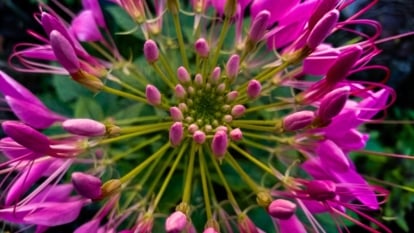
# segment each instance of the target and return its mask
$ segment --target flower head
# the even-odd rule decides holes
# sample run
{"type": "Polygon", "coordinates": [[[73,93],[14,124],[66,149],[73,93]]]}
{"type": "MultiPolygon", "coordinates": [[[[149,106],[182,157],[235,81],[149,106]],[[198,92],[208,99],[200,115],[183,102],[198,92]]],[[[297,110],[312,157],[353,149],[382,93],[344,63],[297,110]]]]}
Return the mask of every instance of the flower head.
{"type": "Polygon", "coordinates": [[[11,59],[14,68],[27,72],[63,75],[62,82],[73,81],[91,91],[53,83],[60,97],[45,103],[60,103],[68,118],[49,110],[44,103],[27,89],[0,70],[0,91],[6,104],[19,120],[4,120],[1,125],[6,137],[0,140],[0,149],[4,155],[0,168],[0,174],[7,174],[0,186],[4,191],[0,198],[0,220],[36,226],[39,233],[47,228],[72,222],[78,217],[83,206],[92,203],[100,208],[93,216],[77,225],[76,233],[91,232],[155,232],[162,221],[166,232],[247,232],[323,232],[323,222],[330,221],[342,228],[340,216],[373,232],[370,221],[387,232],[386,227],[360,210],[378,210],[382,202],[379,196],[388,194],[370,185],[359,172],[350,153],[364,148],[370,135],[358,127],[388,107],[389,98],[395,99],[393,91],[381,83],[351,79],[347,76],[368,69],[381,67],[367,65],[378,52],[376,39],[380,28],[376,22],[357,19],[361,12],[348,19],[341,17],[341,11],[353,1],[321,0],[225,0],[193,0],[189,2],[177,0],[111,0],[115,5],[105,4],[114,19],[122,18],[127,21],[108,27],[99,0],[82,0],[82,11],[75,13],[58,4],[72,19],[68,21],[43,2],[38,20],[45,32],[31,34],[39,40],[38,44],[19,44],[11,59]],[[357,34],[344,44],[327,42],[342,31],[357,34]],[[377,33],[371,36],[350,28],[359,24],[373,26],[377,33]],[[251,212],[262,207],[260,218],[266,218],[270,223],[262,230],[263,221],[251,212]],[[318,213],[329,213],[333,219],[318,223],[318,213]],[[369,222],[358,220],[348,213],[352,211],[369,222]],[[124,11],[129,17],[116,17],[124,11]]]}

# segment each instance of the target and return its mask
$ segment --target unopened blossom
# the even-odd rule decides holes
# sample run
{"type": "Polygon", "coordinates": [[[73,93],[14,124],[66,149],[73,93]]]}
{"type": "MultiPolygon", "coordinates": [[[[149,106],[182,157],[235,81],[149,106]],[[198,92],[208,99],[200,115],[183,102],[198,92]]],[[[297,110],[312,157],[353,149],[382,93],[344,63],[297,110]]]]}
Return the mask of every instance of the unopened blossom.
{"type": "Polygon", "coordinates": [[[59,2],[57,10],[43,2],[35,18],[42,30],[29,32],[37,42],[17,44],[10,60],[11,67],[21,72],[53,74],[56,78],[47,94],[41,96],[45,102],[0,70],[0,88],[2,109],[14,116],[14,120],[2,119],[1,126],[6,136],[0,140],[0,174],[5,177],[0,183],[0,220],[15,225],[18,231],[55,232],[54,226],[76,224],[75,233],[98,232],[148,233],[158,231],[160,226],[167,232],[206,233],[323,232],[327,222],[346,233],[349,221],[371,232],[391,232],[382,223],[365,212],[380,209],[388,194],[385,189],[370,185],[360,173],[351,154],[357,150],[361,155],[371,135],[363,126],[395,101],[395,93],[383,83],[348,78],[353,74],[370,69],[386,70],[381,66],[371,65],[379,52],[378,41],[380,26],[377,22],[360,18],[371,4],[350,18],[345,18],[343,12],[353,1],[321,0],[290,1],[272,0],[153,0],[149,1],[111,0],[105,4],[97,0],[82,0],[82,10],[74,13],[59,2]],[[73,223],[85,206],[95,212],[89,216],[82,216],[82,223],[73,223]],[[342,35],[344,31],[359,40],[346,41],[342,35]],[[366,34],[358,29],[372,26],[373,33],[366,34]],[[324,213],[324,222],[316,215],[324,213]]]}

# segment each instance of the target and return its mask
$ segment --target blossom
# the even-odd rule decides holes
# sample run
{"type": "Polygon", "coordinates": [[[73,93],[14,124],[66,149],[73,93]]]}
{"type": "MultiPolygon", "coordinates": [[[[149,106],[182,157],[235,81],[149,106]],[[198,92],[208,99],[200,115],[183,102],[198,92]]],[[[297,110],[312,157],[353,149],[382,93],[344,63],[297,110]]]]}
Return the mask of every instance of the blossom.
{"type": "MultiPolygon", "coordinates": [[[[388,195],[385,191],[369,184],[359,172],[350,154],[365,147],[370,135],[360,127],[389,105],[396,98],[393,90],[380,83],[350,79],[350,75],[368,68],[368,63],[379,51],[377,47],[378,26],[373,37],[353,31],[361,39],[343,44],[329,44],[329,38],[353,24],[378,25],[374,21],[351,18],[343,19],[340,12],[353,1],[319,0],[298,1],[238,0],[148,1],[114,0],[106,7],[126,13],[131,18],[128,25],[135,25],[126,32],[109,27],[98,0],[83,0],[82,11],[75,13],[59,5],[72,18],[68,21],[45,3],[36,17],[44,32],[30,33],[41,42],[34,44],[18,44],[11,58],[12,67],[23,72],[54,74],[89,89],[91,96],[74,96],[77,102],[60,103],[75,112],[62,114],[50,110],[38,97],[0,70],[0,93],[17,120],[4,120],[1,125],[6,137],[0,139],[0,149],[4,156],[0,165],[0,173],[12,178],[0,182],[4,195],[0,195],[0,217],[3,221],[36,227],[39,233],[50,227],[74,222],[83,207],[92,204],[101,208],[78,225],[75,233],[92,232],[153,232],[162,226],[166,232],[266,232],[270,231],[289,232],[325,231],[317,215],[328,212],[339,229],[346,228],[339,216],[375,233],[378,228],[389,231],[384,225],[361,210],[378,210],[383,202],[379,197],[388,195]],[[259,208],[268,224],[264,225],[251,211],[259,208]],[[119,36],[133,38],[134,43],[119,43],[119,36]],[[348,212],[354,212],[369,223],[356,219],[348,212]]],[[[74,91],[69,87],[54,85],[60,91],[74,91]]]]}

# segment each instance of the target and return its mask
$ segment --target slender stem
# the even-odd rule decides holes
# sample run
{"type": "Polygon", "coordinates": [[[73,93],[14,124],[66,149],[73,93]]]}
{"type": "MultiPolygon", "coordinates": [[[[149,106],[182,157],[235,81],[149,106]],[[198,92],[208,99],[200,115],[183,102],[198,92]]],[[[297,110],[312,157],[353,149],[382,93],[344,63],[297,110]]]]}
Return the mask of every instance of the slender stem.
{"type": "Polygon", "coordinates": [[[207,175],[209,174],[207,171],[204,155],[202,147],[201,149],[200,147],[198,151],[199,153],[199,162],[201,177],[203,191],[205,207],[206,211],[207,219],[211,219],[212,217],[212,213],[210,199],[209,190],[207,180],[207,175]]]}
{"type": "Polygon", "coordinates": [[[213,153],[209,153],[214,166],[218,174],[226,191],[229,201],[232,205],[233,207],[236,211],[240,209],[234,196],[230,187],[225,178],[225,177],[220,168],[216,158],[214,157],[213,153]]]}
{"type": "MultiPolygon", "coordinates": [[[[176,88],[175,87],[175,86],[172,82],[164,73],[160,68],[157,63],[153,63],[152,65],[158,75],[160,76],[164,83],[165,83],[172,89],[176,88]]],[[[176,76],[171,76],[174,77],[176,76]]]]}
{"type": "Polygon", "coordinates": [[[138,174],[152,162],[160,156],[164,155],[170,146],[170,143],[168,142],[156,152],[145,160],[145,161],[142,162],[132,170],[125,175],[119,179],[122,183],[124,183],[132,179],[138,174]]]}
{"type": "Polygon", "coordinates": [[[122,134],[140,131],[144,131],[150,129],[166,129],[170,127],[172,123],[173,122],[163,122],[161,123],[157,123],[140,125],[136,126],[128,126],[121,128],[121,132],[122,134]]]}
{"type": "Polygon", "coordinates": [[[255,181],[253,181],[250,177],[237,162],[230,153],[227,153],[224,159],[231,165],[241,177],[247,184],[251,188],[253,192],[257,194],[260,190],[258,186],[255,181]]]}
{"type": "Polygon", "coordinates": [[[154,132],[162,130],[165,130],[169,128],[168,126],[159,126],[161,127],[147,128],[147,129],[128,134],[102,140],[98,142],[98,145],[102,145],[112,143],[114,142],[123,140],[143,135],[154,132]]]}
{"type": "Polygon", "coordinates": [[[179,45],[179,48],[182,59],[184,66],[186,69],[190,69],[189,64],[185,48],[186,47],[184,41],[182,34],[181,26],[178,14],[173,14],[173,21],[175,28],[179,45]]]}
{"type": "Polygon", "coordinates": [[[273,175],[274,174],[273,170],[262,162],[258,160],[248,153],[236,145],[237,144],[231,143],[230,146],[231,147],[233,148],[242,155],[264,171],[268,173],[273,175]]]}
{"type": "Polygon", "coordinates": [[[211,61],[212,61],[210,65],[211,67],[215,67],[215,66],[217,63],[223,44],[230,26],[230,19],[226,17],[223,24],[220,35],[219,34],[219,39],[217,43],[215,52],[211,61]]]}
{"type": "Polygon", "coordinates": [[[149,213],[153,213],[153,212],[158,205],[158,204],[162,197],[172,177],[172,176],[176,169],[189,144],[188,141],[184,141],[186,142],[183,142],[177,157],[176,158],[167,175],[167,177],[165,177],[164,181],[160,189],[157,194],[152,206],[152,209],[149,210],[149,213]]]}
{"type": "Polygon", "coordinates": [[[169,166],[173,157],[177,154],[178,150],[176,147],[170,154],[167,158],[167,159],[163,161],[162,166],[162,167],[157,170],[157,176],[150,182],[152,183],[150,187],[147,190],[147,195],[146,199],[148,199],[154,194],[154,190],[160,182],[160,180],[163,176],[165,172],[169,166]]]}
{"type": "Polygon", "coordinates": [[[279,121],[277,120],[234,120],[231,122],[236,123],[243,124],[247,124],[254,125],[252,124],[261,125],[269,125],[273,126],[279,121]]]}
{"type": "Polygon", "coordinates": [[[191,193],[192,180],[193,176],[194,169],[194,165],[196,150],[196,146],[195,142],[192,142],[191,144],[190,154],[186,175],[184,186],[183,196],[182,198],[182,202],[186,203],[190,203],[191,193]]]}
{"type": "Polygon", "coordinates": [[[265,110],[269,110],[271,109],[277,111],[275,110],[280,110],[290,108],[293,106],[293,103],[283,102],[276,102],[278,103],[273,103],[265,105],[261,105],[254,107],[246,108],[248,109],[244,112],[247,113],[249,113],[257,111],[265,110]]]}
{"type": "Polygon", "coordinates": [[[147,102],[146,98],[145,98],[138,96],[125,92],[112,88],[107,86],[103,86],[101,90],[105,92],[119,96],[139,102],[146,103],[148,103],[147,102]]]}
{"type": "Polygon", "coordinates": [[[176,73],[175,72],[172,68],[170,64],[167,60],[164,54],[161,52],[159,57],[162,64],[166,70],[170,78],[176,77],[176,73]]]}
{"type": "Polygon", "coordinates": [[[90,46],[97,51],[103,56],[107,59],[113,63],[117,62],[116,61],[116,60],[112,54],[110,54],[106,51],[100,46],[96,43],[94,42],[89,43],[90,46]]]}
{"type": "Polygon", "coordinates": [[[235,127],[239,127],[244,129],[257,130],[255,131],[275,132],[275,127],[269,126],[261,126],[255,125],[245,124],[238,122],[232,122],[232,126],[235,127]]]}
{"type": "Polygon", "coordinates": [[[165,117],[157,116],[144,116],[140,117],[136,117],[132,118],[124,119],[117,120],[117,118],[115,121],[117,125],[127,125],[137,123],[139,123],[151,121],[158,121],[164,118],[165,117]]]}
{"type": "Polygon", "coordinates": [[[113,163],[134,152],[139,150],[144,147],[157,141],[161,138],[161,135],[157,135],[153,137],[140,143],[126,151],[122,153],[116,155],[111,159],[110,160],[111,163],[113,163]]]}

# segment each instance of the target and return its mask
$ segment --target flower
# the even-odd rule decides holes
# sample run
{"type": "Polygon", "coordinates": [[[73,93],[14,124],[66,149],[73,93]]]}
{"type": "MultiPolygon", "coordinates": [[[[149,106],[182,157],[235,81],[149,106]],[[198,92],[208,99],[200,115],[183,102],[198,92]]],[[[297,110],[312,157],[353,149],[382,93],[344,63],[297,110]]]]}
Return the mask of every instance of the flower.
{"type": "MultiPolygon", "coordinates": [[[[287,1],[259,0],[194,0],[189,3],[177,0],[149,1],[113,0],[107,7],[116,15],[123,11],[131,17],[127,32],[116,31],[108,25],[98,0],[83,0],[81,12],[75,13],[59,5],[72,19],[68,22],[48,5],[42,3],[41,12],[36,16],[45,33],[31,33],[40,40],[39,44],[19,44],[11,58],[12,66],[20,71],[63,75],[64,82],[72,81],[90,90],[92,94],[72,93],[77,102],[61,103],[75,112],[69,116],[52,112],[39,98],[0,70],[0,90],[5,102],[19,120],[4,120],[1,125],[6,136],[0,140],[0,149],[4,155],[0,168],[0,173],[12,178],[0,182],[4,194],[0,196],[0,220],[32,226],[40,233],[50,227],[74,222],[84,205],[93,205],[101,207],[94,215],[77,225],[75,232],[157,232],[161,224],[167,232],[264,232],[272,231],[289,232],[323,231],[323,223],[330,221],[340,229],[345,226],[339,216],[372,232],[389,231],[384,225],[360,210],[378,210],[387,192],[369,184],[359,172],[349,153],[365,148],[370,135],[360,127],[395,99],[393,90],[380,83],[348,79],[350,75],[368,68],[367,63],[379,52],[376,41],[380,28],[376,22],[353,18],[343,19],[339,15],[352,1],[323,0],[287,1]],[[361,40],[334,45],[327,42],[335,34],[354,24],[376,25],[373,37],[353,31],[361,40]],[[117,33],[133,39],[133,43],[119,43],[117,33]],[[328,212],[333,218],[319,222],[318,215],[328,212]],[[368,221],[361,221],[349,214],[350,210],[368,221]],[[261,208],[261,221],[251,211],[261,208]]],[[[72,91],[69,86],[56,86],[59,91],[72,91]]]]}

